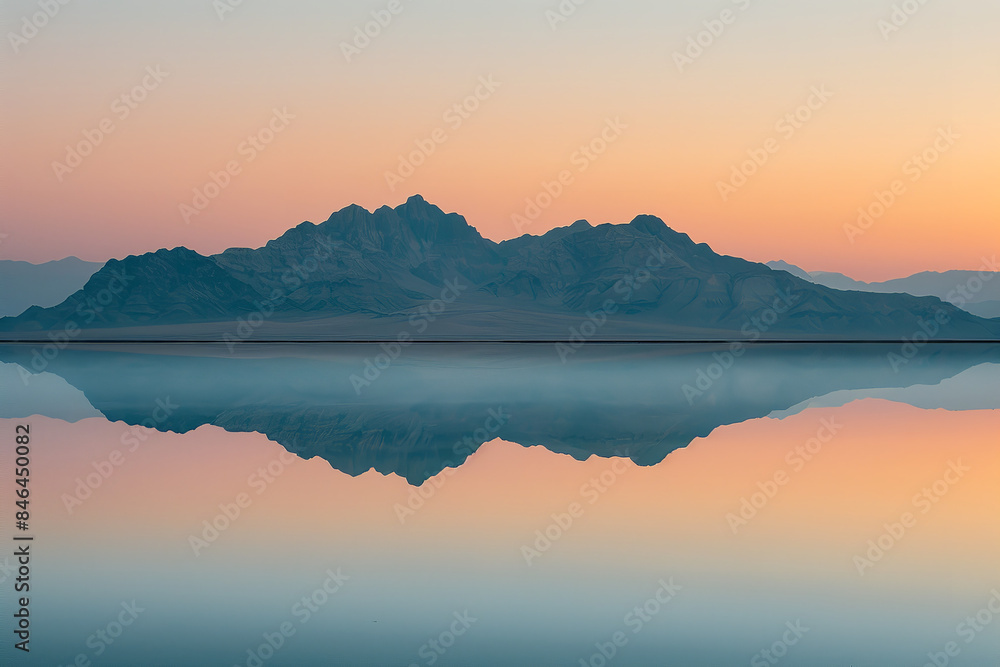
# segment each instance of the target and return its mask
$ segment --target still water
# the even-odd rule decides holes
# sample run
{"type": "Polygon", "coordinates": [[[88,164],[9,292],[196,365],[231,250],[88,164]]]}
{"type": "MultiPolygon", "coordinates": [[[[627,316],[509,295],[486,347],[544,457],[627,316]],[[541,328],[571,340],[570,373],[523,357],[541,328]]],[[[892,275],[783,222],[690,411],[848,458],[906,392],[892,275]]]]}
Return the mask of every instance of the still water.
{"type": "Polygon", "coordinates": [[[766,345],[737,351],[723,345],[588,345],[568,356],[549,345],[422,345],[399,350],[357,345],[243,345],[80,345],[46,355],[28,346],[0,346],[0,449],[2,640],[0,663],[52,665],[712,665],[1000,665],[1000,346],[939,345],[905,353],[896,345],[766,345]],[[14,535],[31,535],[30,655],[15,649],[14,535]],[[23,533],[14,529],[16,427],[30,429],[30,527],[23,533]]]}

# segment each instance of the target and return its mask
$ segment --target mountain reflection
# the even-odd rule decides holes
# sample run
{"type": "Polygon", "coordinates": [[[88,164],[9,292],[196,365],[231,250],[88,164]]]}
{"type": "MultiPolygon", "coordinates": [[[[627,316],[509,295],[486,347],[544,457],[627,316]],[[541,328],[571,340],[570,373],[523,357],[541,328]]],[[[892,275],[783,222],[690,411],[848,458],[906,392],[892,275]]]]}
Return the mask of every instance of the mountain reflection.
{"type": "MultiPolygon", "coordinates": [[[[86,346],[66,348],[39,368],[31,346],[0,346],[0,361],[21,365],[17,374],[5,373],[7,390],[30,392],[45,376],[27,374],[24,367],[57,375],[77,389],[108,419],[182,433],[209,424],[234,432],[259,432],[304,458],[320,457],[347,474],[358,475],[370,469],[400,475],[416,486],[449,467],[457,467],[484,443],[498,438],[528,446],[539,446],[577,458],[626,456],[644,467],[661,462],[669,453],[722,426],[785,411],[836,391],[862,398],[867,390],[892,398],[885,390],[935,384],[976,366],[1000,363],[1000,345],[929,345],[902,365],[890,362],[899,345],[766,345],[749,347],[742,356],[732,357],[723,345],[588,345],[565,364],[552,345],[416,345],[374,374],[369,365],[381,351],[376,345],[243,345],[232,353],[223,345],[152,345],[86,346]],[[370,382],[360,387],[356,381],[368,368],[370,382]]],[[[37,412],[56,417],[57,402],[50,398],[37,412]]],[[[920,407],[949,407],[941,403],[921,392],[920,407]]],[[[987,384],[995,383],[996,374],[978,375],[987,384]]],[[[895,400],[913,402],[901,391],[895,400]]]]}

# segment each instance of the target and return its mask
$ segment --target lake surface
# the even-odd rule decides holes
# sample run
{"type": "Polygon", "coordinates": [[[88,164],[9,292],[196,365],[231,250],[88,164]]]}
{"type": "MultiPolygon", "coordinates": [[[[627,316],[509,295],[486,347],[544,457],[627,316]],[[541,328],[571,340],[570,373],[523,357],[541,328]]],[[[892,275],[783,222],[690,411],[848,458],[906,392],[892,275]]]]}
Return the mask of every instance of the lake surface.
{"type": "Polygon", "coordinates": [[[998,665],[1000,657],[1000,345],[714,345],[586,345],[568,350],[551,345],[244,345],[0,346],[0,495],[4,500],[0,582],[4,603],[0,664],[64,665],[687,665],[998,665]],[[14,444],[19,424],[30,428],[30,518],[31,554],[31,653],[13,651],[14,444]]]}

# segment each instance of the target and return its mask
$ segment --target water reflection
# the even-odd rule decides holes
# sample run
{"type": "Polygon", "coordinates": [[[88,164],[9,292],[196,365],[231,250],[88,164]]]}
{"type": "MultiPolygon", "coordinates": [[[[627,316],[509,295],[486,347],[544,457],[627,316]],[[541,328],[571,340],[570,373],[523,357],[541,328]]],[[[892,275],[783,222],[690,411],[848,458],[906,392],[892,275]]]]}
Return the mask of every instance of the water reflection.
{"type": "Polygon", "coordinates": [[[652,465],[720,426],[769,415],[787,415],[811,405],[839,405],[863,397],[887,398],[927,408],[996,408],[1000,345],[933,345],[901,365],[893,361],[898,345],[771,345],[752,347],[735,357],[726,346],[589,346],[565,364],[551,345],[418,346],[380,369],[381,346],[247,345],[231,350],[224,345],[135,346],[106,349],[97,346],[69,348],[44,363],[44,374],[30,376],[22,369],[38,367],[31,347],[0,347],[0,360],[23,367],[7,367],[0,377],[20,400],[5,407],[7,417],[27,415],[26,394],[65,381],[63,401],[44,400],[37,411],[48,416],[86,414],[73,390],[81,390],[90,404],[109,419],[183,434],[208,423],[233,432],[259,432],[305,458],[319,457],[352,476],[372,469],[385,474],[396,473],[417,486],[448,467],[458,466],[485,442],[498,438],[528,446],[538,445],[576,458],[626,456],[641,465],[652,465]],[[970,371],[949,385],[941,382],[970,371]]]}
{"type": "Polygon", "coordinates": [[[550,348],[413,348],[359,395],[349,381],[375,349],[245,347],[232,357],[224,347],[67,348],[24,382],[31,350],[0,349],[0,428],[27,420],[35,436],[32,520],[37,522],[35,620],[40,641],[28,664],[72,664],[81,653],[94,664],[255,665],[264,641],[287,622],[294,631],[262,665],[543,665],[598,664],[618,632],[626,633],[609,665],[750,665],[795,626],[801,633],[782,665],[923,664],[955,641],[966,664],[989,664],[1000,652],[995,622],[969,639],[956,626],[989,606],[1000,587],[997,478],[1000,472],[996,347],[945,346],[928,349],[895,374],[882,346],[755,347],[719,375],[696,401],[683,391],[718,362],[719,348],[590,347],[564,366],[550,348]],[[100,657],[87,639],[134,600],[145,611],[100,657]],[[443,654],[431,646],[455,624],[460,630],[443,654]],[[413,487],[449,463],[460,467],[413,487]],[[315,610],[305,616],[301,599],[315,595],[315,610]],[[906,511],[914,515],[901,535],[896,529],[906,511]],[[325,585],[337,573],[349,579],[325,585]]]}

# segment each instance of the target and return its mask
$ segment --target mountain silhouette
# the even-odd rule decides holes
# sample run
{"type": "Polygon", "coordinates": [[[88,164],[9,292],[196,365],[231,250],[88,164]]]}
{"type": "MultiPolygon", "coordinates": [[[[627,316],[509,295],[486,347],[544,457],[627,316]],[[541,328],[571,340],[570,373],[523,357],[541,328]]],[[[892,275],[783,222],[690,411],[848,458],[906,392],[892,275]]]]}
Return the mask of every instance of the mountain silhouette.
{"type": "Polygon", "coordinates": [[[319,225],[305,222],[258,249],[235,248],[207,257],[182,247],[109,261],[82,289],[54,308],[30,308],[18,317],[0,319],[4,340],[44,339],[71,326],[73,339],[314,340],[490,340],[617,340],[897,339],[926,336],[934,340],[992,340],[1000,338],[1000,322],[981,319],[936,298],[837,291],[744,259],[720,255],[652,216],[639,216],[628,224],[592,226],[584,221],[537,236],[528,235],[499,243],[484,238],[458,214],[447,214],[418,196],[395,208],[383,207],[373,212],[349,205],[319,225]]]}

